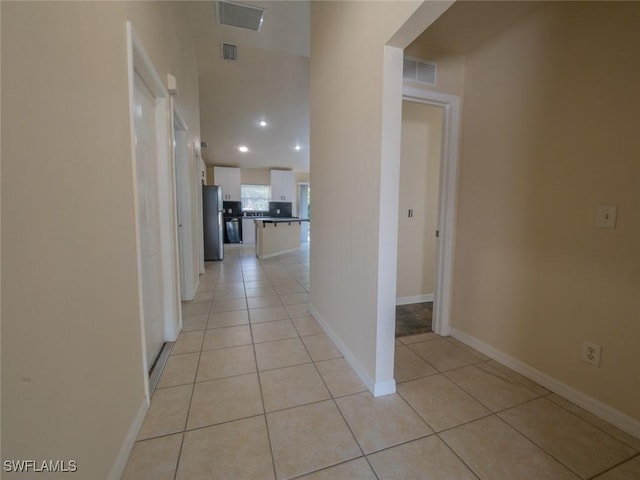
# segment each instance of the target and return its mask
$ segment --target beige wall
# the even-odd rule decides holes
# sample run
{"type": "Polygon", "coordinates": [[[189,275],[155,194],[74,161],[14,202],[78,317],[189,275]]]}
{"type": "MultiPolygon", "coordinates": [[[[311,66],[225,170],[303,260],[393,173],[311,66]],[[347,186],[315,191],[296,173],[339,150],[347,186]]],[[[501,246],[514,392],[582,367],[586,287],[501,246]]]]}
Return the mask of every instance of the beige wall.
{"type": "Polygon", "coordinates": [[[242,168],[241,171],[241,181],[243,184],[266,185],[270,185],[271,181],[271,174],[269,168],[242,168]]]}
{"type": "Polygon", "coordinates": [[[176,77],[180,90],[177,103],[190,129],[190,150],[199,137],[197,71],[181,6],[163,2],[118,3],[106,2],[2,2],[2,216],[2,459],[77,459],[81,478],[106,478],[145,399],[138,296],[134,207],[125,20],[131,20],[163,81],[168,71],[176,77]]]}
{"type": "Polygon", "coordinates": [[[314,184],[311,190],[313,242],[311,253],[311,305],[316,315],[326,322],[370,383],[376,381],[376,372],[389,366],[376,365],[379,231],[382,150],[383,88],[383,65],[384,45],[418,6],[419,2],[314,2],[312,6],[311,103],[311,175],[314,184]]]}
{"type": "Polygon", "coordinates": [[[443,109],[419,103],[403,101],[402,114],[402,147],[401,151],[398,238],[397,297],[402,298],[433,294],[435,286],[435,258],[439,180],[443,109]],[[408,209],[413,209],[413,217],[408,216],[408,209]]]}
{"type": "Polygon", "coordinates": [[[460,171],[459,206],[453,308],[453,326],[528,365],[636,419],[640,419],[640,363],[637,359],[640,330],[640,236],[638,182],[640,174],[637,113],[640,109],[640,96],[636,95],[640,79],[640,4],[633,2],[551,4],[483,44],[467,57],[460,171]],[[596,209],[601,204],[618,204],[619,212],[617,227],[610,230],[595,227],[596,209]],[[580,361],[582,343],[586,340],[603,346],[601,368],[596,368],[580,361]]]}

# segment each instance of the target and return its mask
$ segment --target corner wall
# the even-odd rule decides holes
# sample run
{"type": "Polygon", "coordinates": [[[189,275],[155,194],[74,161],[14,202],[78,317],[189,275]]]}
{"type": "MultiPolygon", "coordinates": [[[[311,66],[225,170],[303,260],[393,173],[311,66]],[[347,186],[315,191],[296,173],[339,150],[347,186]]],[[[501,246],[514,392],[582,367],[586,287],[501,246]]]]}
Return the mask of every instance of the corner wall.
{"type": "Polygon", "coordinates": [[[548,5],[488,41],[467,56],[460,171],[458,222],[452,327],[631,418],[640,420],[640,363],[637,358],[640,324],[637,320],[640,309],[640,236],[638,181],[640,173],[637,113],[640,109],[640,57],[637,50],[640,43],[640,4],[633,2],[607,3],[556,3],[548,5]],[[618,204],[618,221],[615,230],[595,227],[597,205],[618,204]],[[596,368],[579,360],[585,339],[603,346],[601,368],[596,368]]]}
{"type": "Polygon", "coordinates": [[[420,6],[422,2],[312,2],[311,69],[311,154],[313,245],[311,252],[311,310],[331,334],[349,361],[373,392],[379,385],[393,384],[393,334],[395,295],[395,239],[391,250],[386,242],[390,237],[381,238],[380,229],[390,228],[397,235],[397,182],[395,199],[388,197],[394,179],[382,174],[384,170],[396,177],[399,163],[401,83],[401,54],[394,56],[386,44],[420,6]],[[397,70],[393,79],[384,76],[388,57],[397,70]],[[381,299],[380,284],[391,280],[394,288],[381,299]],[[384,104],[391,93],[384,88],[394,88],[391,104],[384,104]],[[390,253],[393,257],[381,259],[381,253],[390,253]],[[388,272],[386,263],[393,263],[393,272],[388,272]],[[382,227],[381,220],[388,220],[382,227]],[[383,122],[391,118],[389,125],[383,122]]]}

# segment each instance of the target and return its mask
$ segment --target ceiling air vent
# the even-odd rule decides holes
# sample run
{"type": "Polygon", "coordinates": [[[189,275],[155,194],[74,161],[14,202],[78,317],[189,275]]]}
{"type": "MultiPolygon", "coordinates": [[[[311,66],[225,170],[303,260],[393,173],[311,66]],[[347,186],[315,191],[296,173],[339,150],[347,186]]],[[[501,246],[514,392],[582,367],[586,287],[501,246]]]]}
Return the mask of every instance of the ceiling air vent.
{"type": "Polygon", "coordinates": [[[221,24],[239,27],[256,31],[260,31],[263,21],[264,9],[252,6],[224,1],[217,1],[217,11],[218,19],[221,24]]]}
{"type": "Polygon", "coordinates": [[[403,76],[404,80],[414,81],[434,85],[436,84],[436,63],[405,57],[403,65],[403,76]]]}
{"type": "Polygon", "coordinates": [[[222,45],[222,56],[224,60],[230,60],[234,61],[237,60],[237,45],[223,42],[222,45]]]}

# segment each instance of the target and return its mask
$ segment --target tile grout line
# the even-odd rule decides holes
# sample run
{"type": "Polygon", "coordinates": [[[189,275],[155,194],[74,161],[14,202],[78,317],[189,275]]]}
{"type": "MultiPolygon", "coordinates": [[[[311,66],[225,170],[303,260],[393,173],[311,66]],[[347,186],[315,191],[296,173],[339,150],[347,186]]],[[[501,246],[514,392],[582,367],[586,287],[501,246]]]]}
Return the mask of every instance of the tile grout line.
{"type": "Polygon", "coordinates": [[[629,462],[630,462],[636,458],[640,457],[640,452],[637,452],[637,453],[631,456],[631,457],[624,460],[592,476],[587,478],[586,480],[596,480],[601,476],[629,462]]]}
{"type": "MultiPolygon", "coordinates": [[[[510,428],[527,441],[533,445],[549,457],[556,461],[560,465],[570,472],[574,474],[578,478],[583,478],[579,473],[575,471],[558,458],[536,442],[528,437],[525,433],[521,431],[504,419],[497,414],[494,414],[494,416],[508,427],[510,428]]],[[[530,400],[532,401],[526,403],[532,402],[535,400],[530,400]]]]}
{"type": "MultiPolygon", "coordinates": [[[[440,434],[447,431],[457,428],[463,425],[472,423],[482,419],[487,418],[496,414],[490,413],[486,415],[454,426],[443,430],[438,431],[432,427],[401,393],[402,392],[397,392],[398,394],[418,417],[434,432],[431,435],[435,435],[446,447],[450,449],[453,453],[462,463],[476,478],[480,480],[481,476],[465,462],[453,448],[442,438],[440,434]]],[[[438,374],[444,377],[444,373],[440,372],[438,374]]],[[[425,436],[420,438],[426,438],[430,435],[425,436]]],[[[396,447],[388,447],[392,449],[396,447]]],[[[404,443],[410,443],[409,441],[404,443]]],[[[416,441],[417,439],[411,441],[416,441]]]]}

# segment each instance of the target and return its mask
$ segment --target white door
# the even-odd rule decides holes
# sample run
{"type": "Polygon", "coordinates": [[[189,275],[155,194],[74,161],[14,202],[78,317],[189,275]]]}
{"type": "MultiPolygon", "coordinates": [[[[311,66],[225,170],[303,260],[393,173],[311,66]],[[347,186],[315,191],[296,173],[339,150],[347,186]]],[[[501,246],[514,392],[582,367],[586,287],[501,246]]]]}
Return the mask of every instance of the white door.
{"type": "Polygon", "coordinates": [[[158,170],[157,165],[155,121],[155,99],[140,77],[136,73],[134,98],[135,106],[136,159],[136,168],[138,203],[138,214],[141,256],[143,305],[144,317],[147,367],[151,369],[164,343],[163,296],[160,239],[158,170]]]}
{"type": "Polygon", "coordinates": [[[179,262],[181,299],[185,301],[193,299],[193,257],[191,237],[191,217],[190,206],[191,208],[190,195],[191,192],[190,183],[192,176],[189,171],[188,154],[186,143],[186,131],[178,129],[174,125],[174,137],[175,143],[174,147],[175,161],[178,232],[179,262]]]}

